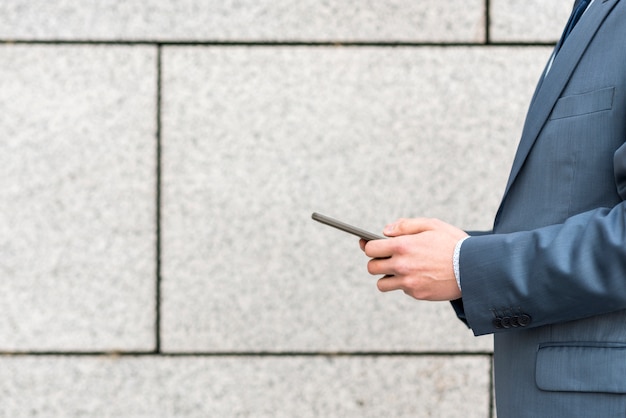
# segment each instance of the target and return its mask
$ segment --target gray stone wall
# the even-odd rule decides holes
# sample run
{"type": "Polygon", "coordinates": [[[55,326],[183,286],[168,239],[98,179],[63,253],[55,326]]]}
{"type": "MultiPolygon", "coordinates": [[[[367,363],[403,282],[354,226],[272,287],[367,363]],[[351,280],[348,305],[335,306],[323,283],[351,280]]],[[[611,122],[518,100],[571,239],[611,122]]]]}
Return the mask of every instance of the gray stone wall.
{"type": "Polygon", "coordinates": [[[310,221],[311,212],[320,211],[376,231],[397,217],[436,216],[467,229],[488,229],[501,196],[533,87],[570,11],[571,1],[519,0],[393,0],[354,2],[299,0],[138,0],[85,2],[76,0],[7,0],[0,3],[0,367],[0,416],[13,417],[494,417],[490,337],[476,338],[457,320],[448,304],[416,302],[399,293],[379,294],[355,239],[310,221]]]}

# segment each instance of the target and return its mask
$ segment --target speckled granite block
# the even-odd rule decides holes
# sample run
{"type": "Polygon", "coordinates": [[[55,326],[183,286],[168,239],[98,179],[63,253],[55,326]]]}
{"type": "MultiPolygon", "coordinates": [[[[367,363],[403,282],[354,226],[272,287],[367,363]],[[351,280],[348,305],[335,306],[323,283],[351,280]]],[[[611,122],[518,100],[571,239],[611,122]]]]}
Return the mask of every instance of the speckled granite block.
{"type": "Polygon", "coordinates": [[[503,190],[534,85],[549,53],[549,48],[211,48],[165,48],[163,58],[163,348],[176,351],[395,351],[399,350],[452,351],[490,350],[491,338],[476,339],[455,317],[447,303],[419,303],[399,293],[380,294],[366,271],[366,260],[360,251],[356,239],[311,221],[310,212],[319,211],[376,231],[398,216],[436,216],[468,229],[489,228],[503,190]]]}
{"type": "Polygon", "coordinates": [[[141,47],[21,46],[0,46],[0,181],[0,305],[3,309],[0,324],[0,350],[95,350],[148,349],[154,346],[155,296],[155,156],[156,62],[154,49],[141,47]]]}
{"type": "Polygon", "coordinates": [[[556,1],[534,0],[491,0],[490,28],[491,40],[495,42],[555,42],[559,39],[574,4],[574,0],[556,1]]]}
{"type": "Polygon", "coordinates": [[[13,0],[0,2],[0,38],[27,40],[113,40],[218,41],[347,41],[384,42],[404,41],[415,42],[483,42],[485,38],[485,9],[483,0],[423,0],[419,1],[395,0],[358,2],[302,0],[243,0],[239,1],[197,0],[107,0],[87,3],[77,0],[13,0]]]}
{"type": "Polygon", "coordinates": [[[0,357],[0,415],[19,418],[44,416],[48,418],[99,417],[179,417],[260,417],[276,418],[289,417],[322,417],[371,418],[388,417],[487,418],[489,414],[489,356],[364,357],[295,357],[94,357],[0,357]]]}

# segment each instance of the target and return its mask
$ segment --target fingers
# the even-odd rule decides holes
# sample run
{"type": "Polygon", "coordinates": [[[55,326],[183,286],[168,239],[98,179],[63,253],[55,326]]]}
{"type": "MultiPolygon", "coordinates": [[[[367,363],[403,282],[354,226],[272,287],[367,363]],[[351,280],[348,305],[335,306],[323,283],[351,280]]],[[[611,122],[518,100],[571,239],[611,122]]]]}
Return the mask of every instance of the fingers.
{"type": "Polygon", "coordinates": [[[402,284],[400,279],[394,276],[386,275],[378,280],[377,284],[377,288],[382,292],[388,292],[400,289],[402,284]]]}
{"type": "Polygon", "coordinates": [[[376,259],[388,258],[396,251],[397,243],[392,240],[388,240],[383,239],[379,240],[373,240],[365,243],[363,249],[366,255],[371,258],[376,259]]]}
{"type": "Polygon", "coordinates": [[[385,276],[378,280],[377,285],[378,289],[382,292],[388,292],[397,290],[401,290],[406,294],[418,300],[426,300],[435,301],[454,300],[463,296],[454,279],[448,280],[413,280],[407,277],[385,276]]]}
{"type": "Polygon", "coordinates": [[[378,280],[377,285],[380,292],[389,292],[398,290],[402,290],[406,294],[414,297],[417,299],[427,299],[432,296],[428,292],[428,287],[433,285],[434,281],[422,281],[412,280],[406,277],[402,277],[387,275],[378,280]]]}
{"type": "Polygon", "coordinates": [[[377,284],[380,291],[385,292],[400,290],[416,299],[439,300],[450,300],[461,296],[454,274],[452,263],[454,249],[459,239],[467,235],[464,231],[434,218],[415,218],[413,219],[401,219],[387,226],[383,232],[390,238],[361,243],[361,248],[370,259],[367,266],[368,272],[373,275],[382,275],[377,284]]]}
{"type": "Polygon", "coordinates": [[[370,250],[368,250],[369,247],[373,251],[381,251],[381,250],[378,245],[379,244],[376,244],[372,247],[369,246],[371,242],[384,241],[386,240],[370,240],[360,239],[359,244],[360,247],[362,251],[366,253],[366,255],[370,256],[370,250]]]}
{"type": "Polygon", "coordinates": [[[390,263],[388,258],[372,258],[367,264],[367,269],[369,274],[374,275],[391,275],[391,268],[390,263]]]}

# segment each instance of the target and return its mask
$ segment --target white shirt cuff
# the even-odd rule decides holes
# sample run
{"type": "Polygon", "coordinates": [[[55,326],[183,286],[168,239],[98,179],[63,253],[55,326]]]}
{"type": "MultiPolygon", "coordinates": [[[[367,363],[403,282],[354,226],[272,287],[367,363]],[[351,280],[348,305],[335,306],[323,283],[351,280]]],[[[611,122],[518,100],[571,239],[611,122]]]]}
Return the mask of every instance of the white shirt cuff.
{"type": "Polygon", "coordinates": [[[455,247],[453,257],[453,265],[455,278],[458,286],[462,292],[461,286],[460,275],[460,252],[463,242],[470,236],[466,236],[458,241],[455,247]]]}

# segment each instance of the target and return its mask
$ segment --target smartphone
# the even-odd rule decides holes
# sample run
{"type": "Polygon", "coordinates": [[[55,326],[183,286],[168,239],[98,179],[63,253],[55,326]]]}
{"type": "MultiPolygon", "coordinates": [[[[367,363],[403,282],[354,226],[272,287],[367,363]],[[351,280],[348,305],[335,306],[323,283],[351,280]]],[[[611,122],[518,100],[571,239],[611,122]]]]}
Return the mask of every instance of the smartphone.
{"type": "Polygon", "coordinates": [[[312,214],[312,219],[322,223],[333,227],[343,231],[357,236],[367,241],[381,239],[385,239],[386,237],[372,233],[363,229],[356,227],[335,219],[316,212],[312,214]]]}

